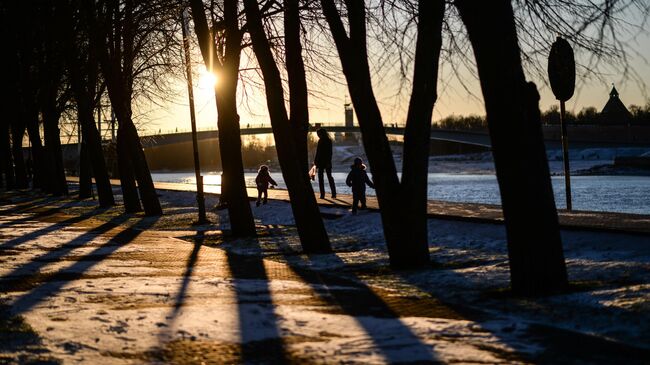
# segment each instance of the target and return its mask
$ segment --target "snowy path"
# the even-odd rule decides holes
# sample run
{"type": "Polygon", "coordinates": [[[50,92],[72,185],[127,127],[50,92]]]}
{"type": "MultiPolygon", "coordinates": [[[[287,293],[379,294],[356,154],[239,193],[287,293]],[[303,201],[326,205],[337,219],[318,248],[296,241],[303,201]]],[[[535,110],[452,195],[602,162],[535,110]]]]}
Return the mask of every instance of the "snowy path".
{"type": "MultiPolygon", "coordinates": [[[[324,208],[330,218],[326,222],[336,254],[307,256],[299,254],[288,203],[274,202],[254,210],[262,233],[258,239],[226,240],[216,226],[171,228],[169,220],[182,221],[187,209],[177,213],[170,207],[192,203],[192,193],[161,193],[169,215],[160,219],[121,215],[118,208],[107,211],[83,210],[74,201],[4,204],[0,218],[0,300],[3,305],[0,327],[20,315],[35,332],[33,337],[17,337],[0,345],[0,360],[18,358],[94,364],[171,363],[378,363],[505,363],[569,361],[576,356],[588,362],[608,362],[643,363],[650,359],[650,247],[645,237],[565,232],[566,253],[572,279],[585,287],[575,292],[532,301],[500,295],[508,280],[502,228],[497,225],[430,220],[432,256],[437,265],[428,270],[395,274],[387,270],[378,214],[369,212],[353,217],[337,208],[324,208]]],[[[225,217],[211,215],[213,222],[224,222],[225,217]]]]}
{"type": "Polygon", "coordinates": [[[225,250],[190,244],[157,232],[144,232],[89,220],[72,225],[26,220],[17,225],[11,224],[11,220],[26,218],[23,214],[2,219],[3,256],[13,258],[3,263],[1,284],[13,315],[23,315],[34,330],[42,336],[44,345],[53,357],[69,362],[108,363],[137,363],[143,360],[181,362],[198,358],[208,362],[298,360],[332,363],[352,361],[363,363],[382,363],[388,360],[451,360],[499,362],[494,350],[508,351],[508,347],[480,327],[432,301],[409,306],[408,299],[388,301],[398,307],[413,308],[414,314],[433,313],[433,316],[395,318],[399,315],[368,286],[350,281],[323,278],[312,272],[294,270],[290,266],[253,256],[232,254],[225,250]],[[33,239],[24,242],[23,235],[32,235],[33,239]]]}

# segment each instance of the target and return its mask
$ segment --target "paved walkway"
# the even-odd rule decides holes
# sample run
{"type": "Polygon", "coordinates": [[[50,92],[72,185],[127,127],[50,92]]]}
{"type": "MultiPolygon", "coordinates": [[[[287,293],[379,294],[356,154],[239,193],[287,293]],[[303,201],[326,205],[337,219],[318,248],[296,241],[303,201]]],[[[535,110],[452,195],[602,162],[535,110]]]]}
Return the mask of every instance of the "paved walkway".
{"type": "Polygon", "coordinates": [[[151,230],[157,218],[118,214],[108,222],[93,218],[97,211],[84,215],[66,215],[55,209],[63,203],[55,201],[35,207],[28,201],[18,204],[4,203],[0,208],[0,362],[118,364],[167,363],[181,364],[254,363],[384,364],[408,361],[416,363],[511,363],[569,361],[576,356],[588,362],[619,360],[626,363],[642,363],[649,351],[554,327],[527,324],[513,319],[511,313],[470,308],[458,303],[449,305],[423,292],[388,289],[378,284],[388,273],[345,270],[330,272],[310,268],[328,260],[341,260],[335,255],[304,256],[277,249],[286,242],[281,234],[274,238],[273,227],[267,227],[264,249],[257,239],[225,243],[221,232],[184,232],[151,230]],[[262,258],[269,244],[277,246],[275,258],[262,258]],[[133,218],[137,219],[137,229],[131,228],[133,218]]]}
{"type": "Polygon", "coordinates": [[[119,364],[162,363],[188,364],[259,363],[391,363],[408,360],[430,363],[458,361],[508,363],[519,356],[510,346],[472,320],[430,297],[413,297],[371,287],[352,275],[342,276],[316,272],[290,262],[311,258],[288,257],[286,262],[265,259],[255,254],[241,254],[214,246],[214,237],[198,235],[179,240],[172,232],[140,230],[155,222],[155,218],[143,218],[136,229],[124,227],[125,216],[118,216],[109,222],[99,221],[90,216],[66,216],[46,206],[20,213],[21,208],[9,206],[0,216],[0,304],[0,362],[119,364]]]}

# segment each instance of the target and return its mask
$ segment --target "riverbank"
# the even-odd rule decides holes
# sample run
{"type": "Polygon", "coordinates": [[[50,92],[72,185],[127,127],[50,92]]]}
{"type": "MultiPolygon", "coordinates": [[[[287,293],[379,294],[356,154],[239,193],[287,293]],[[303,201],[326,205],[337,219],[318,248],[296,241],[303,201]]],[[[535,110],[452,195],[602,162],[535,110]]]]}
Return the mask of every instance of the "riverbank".
{"type": "MultiPolygon", "coordinates": [[[[576,211],[597,211],[639,214],[650,214],[650,205],[647,200],[650,195],[650,176],[572,176],[572,186],[573,206],[576,211]]],[[[430,173],[428,177],[428,196],[429,200],[457,203],[469,203],[495,205],[500,204],[500,194],[496,176],[487,174],[430,173]]],[[[188,189],[195,190],[195,176],[193,172],[181,173],[165,173],[153,172],[152,177],[156,182],[165,183],[173,183],[187,185],[188,189]]],[[[565,206],[565,188],[563,176],[551,176],[557,207],[561,209],[565,206]]],[[[205,172],[203,176],[206,191],[220,193],[220,174],[212,172],[205,172]]],[[[340,173],[334,172],[334,176],[337,192],[341,194],[351,194],[350,188],[345,184],[347,173],[340,173]]],[[[279,184],[280,189],[286,189],[281,173],[272,170],[271,175],[279,184]]],[[[245,173],[246,186],[253,187],[256,173],[245,173]]],[[[376,192],[372,189],[367,189],[368,196],[374,196],[376,192]]],[[[315,180],[312,184],[313,190],[318,191],[318,184],[315,180]]],[[[249,195],[256,196],[254,189],[249,195]]],[[[326,191],[330,190],[326,182],[326,191]]]]}
{"type": "MultiPolygon", "coordinates": [[[[122,206],[98,210],[93,200],[55,199],[29,193],[0,194],[3,209],[0,218],[0,300],[5,306],[0,313],[0,337],[12,334],[11,341],[2,341],[1,356],[6,359],[98,364],[249,362],[382,364],[404,362],[552,363],[574,361],[589,363],[644,363],[650,354],[650,247],[645,236],[580,230],[563,232],[564,247],[572,290],[544,298],[519,298],[508,295],[508,271],[505,231],[499,224],[429,218],[431,268],[399,273],[390,271],[378,212],[371,210],[353,216],[344,208],[330,201],[320,207],[335,253],[326,255],[302,255],[288,202],[276,199],[258,208],[252,205],[259,234],[257,239],[229,239],[226,211],[209,211],[210,225],[195,226],[194,192],[158,190],[166,215],[158,218],[122,214],[122,206]]],[[[216,204],[216,196],[209,194],[208,205],[216,204]]]]}
{"type": "MultiPolygon", "coordinates": [[[[558,214],[561,226],[565,229],[572,230],[590,230],[608,232],[617,232],[641,234],[650,234],[650,215],[578,210],[570,211],[559,209],[558,214]]],[[[427,204],[427,211],[430,218],[494,224],[503,224],[502,206],[495,204],[466,203],[435,200],[429,200],[427,204]]],[[[336,199],[331,198],[328,189],[326,199],[317,199],[320,206],[336,208],[346,213],[352,202],[352,195],[339,192],[336,199]]],[[[158,191],[181,192],[196,192],[196,184],[189,183],[155,182],[154,185],[158,191]]],[[[204,189],[206,196],[209,200],[206,204],[208,207],[216,205],[220,191],[220,185],[206,185],[204,189]]],[[[289,202],[289,196],[288,191],[281,189],[269,189],[269,199],[289,202]]],[[[367,204],[370,210],[378,211],[379,207],[377,198],[370,194],[367,198],[367,204]]],[[[248,188],[248,195],[252,202],[257,195],[256,188],[248,188]]],[[[119,180],[111,180],[115,190],[119,187],[119,180]]],[[[73,177],[68,177],[69,181],[74,183],[79,180],[73,177]]]]}

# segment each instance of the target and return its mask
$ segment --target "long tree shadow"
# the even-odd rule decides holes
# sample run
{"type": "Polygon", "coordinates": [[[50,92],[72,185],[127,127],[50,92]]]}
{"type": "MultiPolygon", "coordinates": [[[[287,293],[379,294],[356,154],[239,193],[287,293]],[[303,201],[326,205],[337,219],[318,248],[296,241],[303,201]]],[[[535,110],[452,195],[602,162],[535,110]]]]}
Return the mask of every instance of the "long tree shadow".
{"type": "MultiPolygon", "coordinates": [[[[30,240],[51,232],[55,229],[57,224],[64,227],[80,222],[102,213],[110,208],[96,208],[91,211],[83,214],[77,215],[59,222],[54,223],[51,225],[42,229],[32,232],[0,244],[0,250],[14,247],[30,240]]],[[[37,211],[30,215],[25,217],[21,217],[13,220],[5,221],[0,222],[0,226],[11,226],[45,218],[58,213],[63,209],[75,205],[75,202],[70,202],[58,207],[56,207],[41,211],[37,211]]]]}
{"type": "Polygon", "coordinates": [[[17,213],[36,207],[45,205],[54,200],[48,197],[40,197],[32,199],[16,199],[6,198],[3,193],[2,199],[0,199],[0,214],[5,215],[17,213]]]}
{"type": "MultiPolygon", "coordinates": [[[[340,308],[346,314],[354,318],[364,330],[376,347],[389,363],[405,362],[404,349],[408,348],[409,358],[416,359],[413,363],[440,363],[440,359],[436,356],[433,346],[423,343],[417,335],[406,325],[400,320],[400,316],[374,291],[360,279],[353,274],[345,278],[338,275],[331,275],[313,270],[304,269],[313,265],[316,261],[326,259],[339,267],[345,263],[335,254],[309,255],[300,255],[292,254],[290,249],[281,238],[275,242],[292,272],[310,286],[319,299],[331,306],[340,308]],[[378,326],[375,318],[382,318],[383,326],[378,326]]],[[[442,316],[446,318],[458,318],[454,311],[442,307],[435,310],[436,316],[442,316]]]]}
{"type": "MultiPolygon", "coordinates": [[[[174,299],[174,304],[171,313],[166,316],[169,323],[165,327],[168,329],[172,328],[180,312],[180,310],[185,304],[187,293],[194,271],[204,239],[204,231],[197,231],[197,233],[194,237],[194,244],[186,263],[180,287],[174,299]]],[[[161,337],[166,333],[162,333],[158,336],[161,337]]]]}
{"type": "Polygon", "coordinates": [[[289,362],[284,341],[277,325],[278,320],[269,286],[269,279],[263,261],[261,249],[257,238],[250,238],[255,244],[256,252],[252,255],[240,255],[226,249],[227,261],[234,283],[238,312],[239,326],[241,338],[240,363],[285,363],[289,362]]]}
{"type": "MultiPolygon", "coordinates": [[[[517,359],[528,362],[543,363],[611,363],[644,364],[650,357],[647,341],[639,343],[623,342],[612,337],[571,327],[558,318],[564,318],[583,317],[586,321],[583,326],[589,326],[590,322],[597,323],[597,327],[603,326],[600,320],[622,321],[616,326],[624,326],[623,321],[630,323],[635,319],[643,321],[649,316],[613,307],[607,307],[598,301],[600,309],[584,305],[586,291],[612,288],[602,283],[584,283],[573,280],[567,290],[546,296],[532,297],[519,296],[511,292],[508,286],[497,289],[491,284],[489,290],[486,283],[482,283],[455,270],[459,268],[476,268],[481,273],[479,266],[490,266],[493,262],[470,261],[464,264],[440,265],[426,271],[437,282],[454,283],[456,295],[453,300],[444,291],[449,291],[449,283],[445,286],[433,286],[410,272],[396,272],[402,281],[432,296],[444,298],[469,320],[477,322],[485,330],[516,351],[517,359]],[[555,301],[559,296],[578,294],[577,302],[570,304],[561,300],[555,301]],[[538,352],[531,351],[531,345],[543,350],[538,352]],[[609,313],[605,315],[598,310],[604,310],[609,313]]],[[[480,250],[493,253],[494,248],[480,250]]],[[[647,335],[639,334],[638,338],[647,338],[647,335]]],[[[481,277],[488,278],[484,273],[481,277]]],[[[593,305],[595,301],[589,301],[593,305]]]]}
{"type": "Polygon", "coordinates": [[[60,201],[62,199],[59,197],[39,197],[35,198],[27,198],[27,199],[15,202],[11,201],[11,206],[8,208],[0,209],[0,215],[11,215],[29,212],[51,204],[52,203],[60,201]]]}
{"type": "MultiPolygon", "coordinates": [[[[484,330],[514,350],[513,356],[519,361],[538,363],[609,363],[646,364],[650,356],[650,350],[639,346],[648,346],[648,342],[637,344],[625,343],[597,333],[585,332],[579,329],[572,329],[559,317],[584,316],[587,324],[604,318],[621,320],[626,317],[635,317],[624,309],[600,307],[610,313],[604,316],[595,309],[568,307],[560,303],[554,303],[547,297],[518,297],[505,290],[497,291],[492,290],[478,294],[479,303],[470,301],[461,303],[456,300],[450,302],[468,320],[476,322],[484,330]],[[536,347],[543,351],[531,351],[536,347]],[[594,315],[590,319],[589,313],[594,315]]],[[[440,293],[405,273],[398,274],[405,282],[435,297],[440,293]]],[[[453,274],[455,283],[468,279],[459,274],[453,274]]],[[[573,291],[589,290],[575,285],[573,291]]],[[[640,317],[637,313],[637,319],[643,321],[647,316],[640,317]]],[[[639,334],[638,338],[644,338],[644,334],[639,334]]],[[[431,269],[435,272],[441,269],[431,269]]]]}
{"type": "MultiPolygon", "coordinates": [[[[60,246],[54,247],[43,254],[35,257],[28,262],[16,268],[10,272],[0,277],[0,284],[11,286],[12,278],[25,276],[38,271],[45,266],[60,259],[75,249],[83,246],[90,241],[96,236],[106,232],[129,219],[129,216],[122,214],[108,221],[81,234],[72,240],[60,246]]],[[[59,230],[92,217],[91,213],[84,215],[76,216],[24,235],[8,241],[0,245],[0,249],[9,249],[21,244],[37,239],[42,236],[59,230]]],[[[19,279],[12,279],[15,281],[22,281],[19,279]]]]}
{"type": "Polygon", "coordinates": [[[205,237],[203,231],[199,230],[193,238],[193,247],[186,261],[185,270],[183,274],[181,284],[174,298],[173,306],[170,312],[165,316],[167,323],[161,327],[161,331],[158,332],[157,336],[160,347],[156,347],[147,353],[154,359],[161,362],[174,362],[176,352],[173,347],[168,347],[168,342],[172,340],[172,332],[181,313],[181,309],[186,305],[187,295],[188,290],[205,237]]]}
{"type": "Polygon", "coordinates": [[[184,304],[187,296],[187,292],[194,270],[204,238],[204,234],[203,231],[198,231],[196,237],[197,237],[194,243],[193,248],[187,260],[185,270],[179,290],[174,300],[173,312],[169,316],[173,319],[177,316],[179,311],[184,304]]]}
{"type": "Polygon", "coordinates": [[[83,247],[96,237],[109,231],[128,219],[127,215],[117,216],[112,220],[94,228],[52,251],[33,259],[33,261],[22,266],[3,276],[0,282],[5,291],[20,289],[24,290],[26,285],[28,291],[13,301],[12,306],[13,315],[19,315],[28,311],[47,297],[55,295],[68,282],[82,278],[87,271],[119,249],[132,241],[141,234],[142,230],[147,228],[154,224],[156,220],[152,218],[143,219],[139,224],[139,229],[125,228],[107,241],[92,251],[76,259],[73,264],[46,277],[35,274],[43,267],[49,263],[59,260],[76,248],[83,247]]]}

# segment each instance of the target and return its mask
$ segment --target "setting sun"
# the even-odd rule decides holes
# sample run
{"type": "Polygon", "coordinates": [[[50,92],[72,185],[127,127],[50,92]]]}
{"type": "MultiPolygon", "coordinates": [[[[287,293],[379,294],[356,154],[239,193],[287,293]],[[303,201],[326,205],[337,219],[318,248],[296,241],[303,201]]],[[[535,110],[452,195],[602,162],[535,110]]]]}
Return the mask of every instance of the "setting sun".
{"type": "Polygon", "coordinates": [[[215,85],[216,85],[218,81],[218,76],[213,73],[209,72],[205,67],[200,68],[199,77],[199,83],[198,87],[202,89],[213,89],[215,85]]]}

